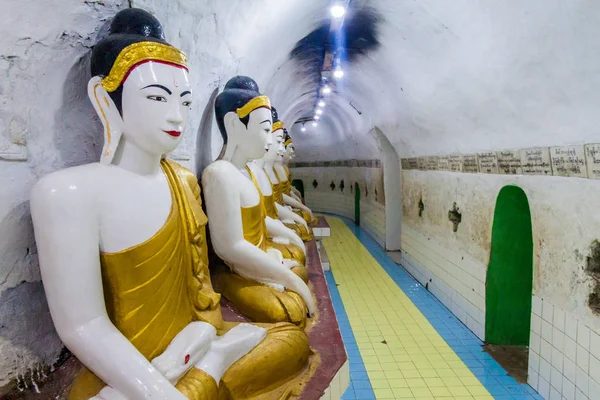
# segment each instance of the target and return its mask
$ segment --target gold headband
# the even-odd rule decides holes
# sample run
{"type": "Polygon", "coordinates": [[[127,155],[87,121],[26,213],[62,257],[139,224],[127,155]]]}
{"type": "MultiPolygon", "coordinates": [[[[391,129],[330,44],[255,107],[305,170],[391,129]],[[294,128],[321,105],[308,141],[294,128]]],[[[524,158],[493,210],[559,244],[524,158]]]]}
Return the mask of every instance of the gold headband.
{"type": "Polygon", "coordinates": [[[285,141],[284,146],[286,147],[291,144],[293,143],[293,142],[292,138],[289,138],[289,139],[285,141]]]}
{"type": "Polygon", "coordinates": [[[242,107],[237,109],[236,112],[241,119],[249,115],[253,111],[259,108],[263,107],[271,109],[269,97],[265,96],[257,96],[251,100],[242,107]]]}
{"type": "Polygon", "coordinates": [[[272,132],[275,132],[276,130],[283,129],[284,127],[284,125],[282,121],[276,121],[272,126],[272,132]]]}
{"type": "Polygon", "coordinates": [[[109,75],[102,80],[102,86],[108,92],[113,92],[118,88],[133,67],[145,61],[155,61],[168,63],[180,66],[187,69],[187,56],[181,51],[174,47],[162,43],[152,42],[138,42],[126,47],[120,52],[111,69],[109,75]]]}

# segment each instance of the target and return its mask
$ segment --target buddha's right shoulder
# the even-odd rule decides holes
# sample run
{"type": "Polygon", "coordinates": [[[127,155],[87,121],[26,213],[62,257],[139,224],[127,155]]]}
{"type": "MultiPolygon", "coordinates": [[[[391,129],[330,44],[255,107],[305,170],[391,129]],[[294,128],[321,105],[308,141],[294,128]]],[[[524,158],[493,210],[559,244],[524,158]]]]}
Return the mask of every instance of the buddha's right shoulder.
{"type": "Polygon", "coordinates": [[[95,187],[102,176],[107,174],[107,167],[97,163],[93,163],[64,169],[53,172],[43,177],[33,186],[31,194],[32,198],[42,197],[43,198],[51,197],[70,198],[81,198],[95,187]]]}
{"type": "Polygon", "coordinates": [[[227,177],[239,172],[231,163],[223,160],[217,160],[208,165],[204,170],[202,174],[202,179],[210,178],[217,179],[227,179],[227,177]]]}

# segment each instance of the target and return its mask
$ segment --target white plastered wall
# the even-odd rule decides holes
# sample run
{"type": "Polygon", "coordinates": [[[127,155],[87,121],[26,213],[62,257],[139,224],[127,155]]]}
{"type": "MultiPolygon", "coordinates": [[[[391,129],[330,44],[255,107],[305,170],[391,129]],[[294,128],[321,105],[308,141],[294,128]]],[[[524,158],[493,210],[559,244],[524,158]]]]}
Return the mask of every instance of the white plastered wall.
{"type": "Polygon", "coordinates": [[[594,281],[585,271],[585,259],[590,253],[590,245],[596,238],[600,215],[594,210],[600,207],[600,185],[587,179],[554,177],[511,176],[411,170],[402,172],[403,201],[402,264],[481,339],[485,340],[485,284],[490,252],[491,234],[496,197],[503,186],[513,184],[523,188],[528,198],[532,219],[534,250],[534,287],[530,344],[529,383],[546,398],[559,394],[567,397],[579,390],[583,399],[591,399],[600,387],[600,319],[587,305],[589,294],[594,281]],[[448,213],[455,201],[459,208],[462,219],[457,232],[453,232],[448,213]],[[419,199],[423,200],[424,208],[421,218],[418,214],[419,199]],[[586,200],[580,201],[583,194],[586,200]]]}

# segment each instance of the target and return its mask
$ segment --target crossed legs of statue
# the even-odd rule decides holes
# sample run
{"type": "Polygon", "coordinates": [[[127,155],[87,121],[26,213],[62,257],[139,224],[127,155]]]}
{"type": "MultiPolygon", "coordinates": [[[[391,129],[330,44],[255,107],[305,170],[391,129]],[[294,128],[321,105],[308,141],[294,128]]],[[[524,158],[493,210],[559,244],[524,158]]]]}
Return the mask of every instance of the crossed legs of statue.
{"type": "MultiPolygon", "coordinates": [[[[251,398],[257,400],[285,399],[292,395],[298,395],[312,375],[319,362],[318,357],[311,352],[306,333],[298,327],[289,323],[269,324],[244,324],[224,322],[224,328],[220,333],[220,339],[207,346],[208,340],[188,335],[186,340],[194,339],[200,343],[196,347],[202,354],[201,359],[178,380],[177,367],[169,360],[164,360],[165,356],[177,360],[177,364],[182,364],[190,347],[180,346],[182,354],[163,354],[152,362],[158,368],[167,367],[167,371],[161,371],[168,379],[174,382],[178,381],[176,388],[190,400],[231,400],[251,398]],[[221,377],[218,387],[215,380],[221,377]]],[[[105,400],[122,400],[122,396],[107,386],[88,370],[84,369],[78,376],[69,395],[69,400],[87,400],[91,398],[105,400]]],[[[174,350],[170,347],[165,353],[177,352],[177,345],[174,350]]],[[[183,332],[179,337],[185,337],[187,332],[183,332]]],[[[208,324],[196,322],[191,324],[208,324]]]]}
{"type": "MultiPolygon", "coordinates": [[[[216,291],[220,293],[233,304],[236,309],[242,314],[254,321],[268,322],[270,323],[289,322],[303,329],[306,323],[306,306],[301,296],[292,291],[286,290],[281,291],[277,289],[257,282],[251,279],[245,278],[235,273],[227,266],[221,264],[212,269],[212,281],[216,291]]],[[[306,281],[308,277],[307,269],[303,266],[292,268],[294,273],[306,281]]]]}

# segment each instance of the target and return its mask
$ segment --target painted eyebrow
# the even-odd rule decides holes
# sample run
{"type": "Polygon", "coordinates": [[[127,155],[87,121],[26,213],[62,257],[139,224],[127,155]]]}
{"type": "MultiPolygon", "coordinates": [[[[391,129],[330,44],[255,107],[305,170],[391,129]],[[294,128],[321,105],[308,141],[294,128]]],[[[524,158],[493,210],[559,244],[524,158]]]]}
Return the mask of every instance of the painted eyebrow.
{"type": "Polygon", "coordinates": [[[185,92],[181,93],[180,97],[184,97],[184,96],[189,94],[190,95],[191,95],[191,91],[183,91],[185,92]]]}
{"type": "Polygon", "coordinates": [[[261,124],[267,122],[271,122],[269,120],[265,120],[260,123],[261,124]]]}
{"type": "Polygon", "coordinates": [[[152,87],[156,87],[162,89],[168,93],[170,95],[172,94],[171,90],[170,90],[166,87],[162,85],[158,84],[151,84],[153,85],[149,85],[141,89],[144,89],[152,87]]]}

